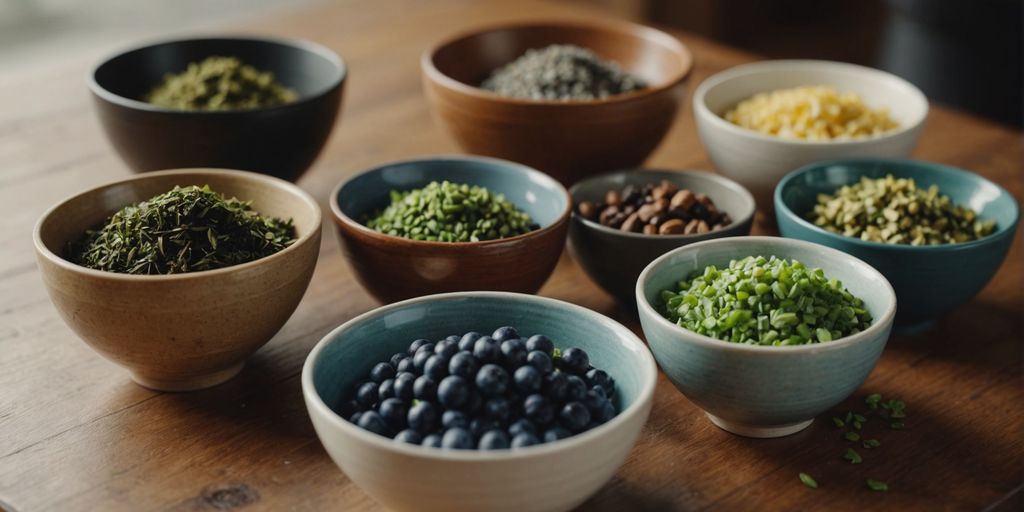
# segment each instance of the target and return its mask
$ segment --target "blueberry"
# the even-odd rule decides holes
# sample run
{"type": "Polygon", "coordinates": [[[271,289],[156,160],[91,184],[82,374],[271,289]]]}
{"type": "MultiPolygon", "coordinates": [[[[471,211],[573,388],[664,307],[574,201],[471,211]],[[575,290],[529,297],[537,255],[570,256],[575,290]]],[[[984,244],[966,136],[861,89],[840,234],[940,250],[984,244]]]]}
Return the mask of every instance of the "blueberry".
{"type": "Polygon", "coordinates": [[[397,373],[405,373],[403,372],[411,373],[415,372],[415,368],[413,362],[413,358],[408,356],[401,360],[400,360],[396,366],[397,373]]]}
{"type": "Polygon", "coordinates": [[[542,386],[542,382],[543,378],[541,372],[534,367],[529,365],[524,365],[515,370],[514,376],[514,381],[517,388],[525,394],[530,394],[539,392],[542,386]]]}
{"type": "Polygon", "coordinates": [[[477,387],[482,394],[489,396],[496,396],[504,394],[508,388],[509,378],[508,373],[500,366],[493,364],[486,364],[476,373],[475,382],[477,387]]]}
{"type": "Polygon", "coordinates": [[[501,343],[500,348],[502,353],[503,365],[508,369],[513,370],[521,366],[526,363],[527,351],[524,343],[518,339],[510,339],[501,343]]]}
{"type": "Polygon", "coordinates": [[[366,382],[357,387],[356,398],[357,402],[365,408],[371,407],[379,400],[379,396],[378,392],[379,384],[372,382],[366,382]]]}
{"type": "Polygon", "coordinates": [[[408,402],[414,398],[414,383],[416,379],[415,375],[409,372],[404,372],[396,375],[394,386],[394,396],[399,399],[408,402]]]}
{"type": "Polygon", "coordinates": [[[457,376],[449,376],[440,381],[438,388],[438,400],[445,408],[452,409],[458,409],[465,405],[469,394],[469,385],[467,381],[461,377],[457,376]]]}
{"type": "Polygon", "coordinates": [[[496,430],[489,430],[482,435],[478,444],[478,449],[483,450],[495,450],[508,449],[510,442],[509,436],[503,431],[494,429],[496,430]]]}
{"type": "Polygon", "coordinates": [[[617,411],[613,403],[609,400],[605,402],[600,414],[597,419],[600,423],[604,423],[609,421],[617,415],[617,411]]]}
{"type": "MultiPolygon", "coordinates": [[[[447,341],[448,342],[457,344],[461,339],[461,335],[454,334],[446,337],[443,341],[447,341]]],[[[435,346],[435,350],[436,352],[436,348],[435,346]]]]}
{"type": "Polygon", "coordinates": [[[442,441],[442,437],[437,434],[431,434],[424,437],[420,446],[436,448],[441,448],[442,441]]]}
{"type": "Polygon", "coordinates": [[[366,430],[386,437],[390,437],[390,432],[384,419],[375,411],[365,411],[358,419],[358,426],[366,430]]]}
{"type": "Polygon", "coordinates": [[[455,354],[449,362],[448,369],[449,374],[453,375],[457,375],[467,379],[474,378],[478,369],[478,364],[476,359],[469,351],[463,351],[455,354]]]}
{"type": "Polygon", "coordinates": [[[338,412],[343,416],[348,417],[357,412],[359,412],[365,409],[356,399],[352,399],[350,400],[344,401],[340,404],[338,408],[338,412]]]}
{"type": "Polygon", "coordinates": [[[495,341],[502,342],[508,340],[514,339],[518,339],[519,335],[515,328],[508,326],[500,327],[493,332],[491,336],[495,341]]]}
{"type": "Polygon", "coordinates": [[[426,339],[417,339],[410,344],[408,351],[408,355],[414,355],[418,350],[422,346],[430,343],[430,341],[426,339]]]}
{"type": "Polygon", "coordinates": [[[394,367],[397,367],[398,363],[403,359],[409,356],[406,352],[399,352],[394,354],[393,354],[389,360],[390,364],[394,367]]]}
{"type": "Polygon", "coordinates": [[[609,382],[609,375],[604,371],[596,368],[592,368],[586,372],[585,379],[589,387],[599,386],[603,388],[607,386],[609,382]]]}
{"type": "Polygon", "coordinates": [[[554,411],[548,399],[538,394],[534,394],[527,397],[523,403],[523,410],[525,417],[531,421],[536,425],[545,425],[551,422],[554,416],[554,411]]]}
{"type": "Polygon", "coordinates": [[[396,431],[401,430],[406,426],[408,410],[406,403],[396,398],[390,398],[381,402],[378,413],[385,421],[392,430],[396,431]]]}
{"type": "Polygon", "coordinates": [[[481,364],[496,363],[500,361],[501,355],[500,344],[496,341],[489,337],[483,336],[474,343],[473,354],[481,364]]]}
{"type": "Polygon", "coordinates": [[[459,351],[472,351],[476,340],[483,336],[474,330],[463,335],[459,341],[458,345],[459,351]]]}
{"type": "Polygon", "coordinates": [[[483,410],[484,416],[495,420],[501,424],[505,424],[509,421],[511,414],[511,404],[508,399],[501,397],[496,397],[488,400],[484,403],[483,410]]]}
{"type": "Polygon", "coordinates": [[[550,339],[543,335],[535,335],[526,340],[526,347],[528,351],[539,351],[544,353],[550,357],[553,353],[554,345],[550,339]]]}
{"type": "Polygon", "coordinates": [[[416,399],[423,401],[437,401],[437,391],[438,385],[436,380],[426,375],[415,378],[413,389],[413,394],[416,399]]]}
{"type": "Polygon", "coordinates": [[[476,414],[482,406],[484,401],[482,396],[478,390],[471,390],[465,403],[462,408],[463,411],[470,415],[476,414]]]}
{"type": "Polygon", "coordinates": [[[594,386],[586,392],[583,403],[594,417],[598,417],[607,402],[607,396],[603,388],[599,386],[594,386]]]}
{"type": "Polygon", "coordinates": [[[420,401],[409,410],[407,416],[408,427],[421,433],[426,433],[433,430],[437,422],[438,410],[432,402],[420,401]]]}
{"type": "Polygon", "coordinates": [[[411,444],[418,445],[422,443],[422,437],[420,433],[414,430],[406,429],[401,431],[395,436],[394,440],[399,442],[403,442],[411,444]]]}
{"type": "Polygon", "coordinates": [[[573,401],[566,404],[559,413],[559,418],[561,425],[573,432],[581,432],[590,422],[591,417],[589,412],[586,407],[581,402],[573,401]]]}
{"type": "Polygon", "coordinates": [[[491,430],[499,429],[501,427],[496,420],[487,418],[480,417],[474,419],[470,422],[469,431],[475,438],[479,438],[484,433],[491,430]]]}
{"type": "Polygon", "coordinates": [[[528,353],[526,361],[529,365],[534,367],[544,375],[551,373],[553,370],[553,363],[550,357],[545,353],[539,350],[535,350],[528,353]]]}
{"type": "Polygon", "coordinates": [[[394,378],[396,374],[394,367],[390,363],[382,362],[377,364],[370,370],[370,379],[378,384],[388,379],[394,378]]]}
{"type": "Polygon", "coordinates": [[[615,379],[609,376],[607,384],[603,386],[608,397],[612,397],[614,395],[615,387],[615,379]]]}
{"type": "Polygon", "coordinates": [[[590,367],[589,357],[586,352],[581,349],[573,347],[568,349],[561,353],[560,360],[561,362],[560,367],[567,372],[578,375],[584,375],[590,367]]]}
{"type": "Polygon", "coordinates": [[[459,351],[458,340],[453,341],[447,338],[436,345],[435,344],[434,353],[441,356],[446,360],[450,359],[453,356],[459,351]]]}
{"type": "Polygon", "coordinates": [[[364,412],[360,411],[352,414],[349,420],[352,423],[358,425],[360,419],[363,413],[364,412]]]}
{"type": "Polygon", "coordinates": [[[527,447],[539,444],[539,441],[535,435],[525,432],[523,432],[513,437],[509,446],[514,449],[527,447]]]}
{"type": "Polygon", "coordinates": [[[426,362],[435,354],[430,350],[426,350],[422,349],[413,356],[413,365],[417,374],[423,374],[425,370],[426,362]]]}
{"type": "Polygon", "coordinates": [[[587,386],[583,379],[575,375],[570,375],[565,379],[567,380],[566,395],[566,400],[571,401],[581,401],[586,397],[587,386]]]}
{"type": "Polygon", "coordinates": [[[395,383],[394,379],[387,379],[380,383],[378,387],[378,396],[381,401],[386,399],[395,397],[394,384],[395,383]]]}
{"type": "Polygon", "coordinates": [[[559,372],[549,374],[544,377],[543,391],[544,395],[555,402],[561,402],[565,401],[567,395],[568,381],[565,373],[559,372]]]}
{"type": "Polygon", "coordinates": [[[536,435],[536,429],[531,421],[527,419],[519,419],[512,423],[508,428],[508,433],[512,436],[518,435],[518,434],[523,432],[536,435]]]}
{"type": "Polygon", "coordinates": [[[460,428],[468,428],[469,425],[469,421],[467,417],[463,412],[455,410],[448,410],[443,413],[441,420],[443,429],[460,428]]]}
{"type": "Polygon", "coordinates": [[[453,428],[447,430],[443,435],[441,441],[441,447],[445,449],[460,449],[465,450],[474,448],[473,436],[466,430],[461,428],[453,428]]]}
{"type": "Polygon", "coordinates": [[[549,443],[553,442],[570,437],[573,434],[568,430],[564,428],[556,426],[551,428],[544,432],[543,439],[544,443],[549,443]]]}

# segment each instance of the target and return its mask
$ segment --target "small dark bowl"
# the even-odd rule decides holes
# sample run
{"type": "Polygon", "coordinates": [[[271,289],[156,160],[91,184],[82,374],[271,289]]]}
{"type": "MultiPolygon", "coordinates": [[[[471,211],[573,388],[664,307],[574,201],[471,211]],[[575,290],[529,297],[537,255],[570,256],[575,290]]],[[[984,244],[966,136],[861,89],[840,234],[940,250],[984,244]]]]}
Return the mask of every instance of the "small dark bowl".
{"type": "Polygon", "coordinates": [[[333,192],[330,199],[333,216],[338,227],[343,254],[363,287],[379,300],[386,303],[434,293],[483,290],[535,293],[550,276],[564,248],[571,206],[568,193],[556,180],[534,169],[511,162],[483,157],[435,156],[392,163],[377,167],[343,181],[333,192]],[[380,233],[364,225],[365,218],[390,204],[389,191],[404,191],[423,187],[432,181],[444,181],[482,186],[501,195],[531,216],[540,228],[524,234],[503,239],[457,243],[418,241],[380,233]]]}
{"type": "Polygon", "coordinates": [[[670,250],[696,242],[718,238],[749,235],[756,209],[754,199],[746,189],[732,180],[706,172],[691,171],[628,170],[595,177],[576,184],[569,191],[575,205],[583,201],[601,201],[608,190],[620,190],[628,185],[640,186],[667,180],[680,187],[707,194],[717,208],[729,214],[733,222],[724,228],[704,234],[680,235],[647,235],[622,231],[585,219],[573,210],[570,226],[570,247],[573,255],[591,279],[628,308],[635,304],[635,286],[640,274],[649,263],[670,250]]]}
{"type": "Polygon", "coordinates": [[[294,181],[309,168],[323,147],[333,127],[338,112],[347,71],[343,61],[328,48],[305,41],[261,38],[204,38],[164,41],[131,49],[104,60],[91,73],[89,83],[100,122],[115,149],[132,170],[140,172],[172,168],[211,167],[250,170],[294,181]],[[207,112],[174,110],[146,103],[141,98],[162,81],[165,74],[181,72],[191,63],[214,55],[238,57],[243,63],[271,72],[281,84],[297,91],[299,99],[291,104],[261,109],[207,112]]]}

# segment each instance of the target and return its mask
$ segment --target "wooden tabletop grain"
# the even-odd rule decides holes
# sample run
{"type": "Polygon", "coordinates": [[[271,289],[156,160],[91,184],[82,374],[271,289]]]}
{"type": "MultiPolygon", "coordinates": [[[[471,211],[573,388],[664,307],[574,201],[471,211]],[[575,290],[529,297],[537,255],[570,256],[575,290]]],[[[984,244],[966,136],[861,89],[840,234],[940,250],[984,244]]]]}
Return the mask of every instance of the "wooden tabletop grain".
{"type": "MultiPolygon", "coordinates": [[[[375,510],[380,508],[333,465],[316,438],[301,399],[299,372],[308,350],[331,328],[377,306],[353,279],[340,254],[334,232],[326,233],[317,270],[303,302],[283,330],[251,359],[240,377],[210,390],[184,394],[160,394],[134,385],[124,371],[96,355],[61,322],[46,295],[33,257],[32,226],[44,209],[74,192],[130,174],[105,141],[89,105],[84,80],[90,61],[0,85],[0,498],[20,510],[375,510]]],[[[869,391],[903,399],[909,404],[905,431],[892,432],[872,423],[884,446],[864,453],[864,463],[853,467],[841,458],[845,447],[827,416],[799,434],[775,440],[745,439],[718,430],[661,376],[652,414],[635,449],[614,479],[582,507],[587,510],[806,510],[810,509],[1021,510],[1024,463],[1024,387],[1022,383],[1022,319],[1024,315],[1024,237],[1019,232],[1011,255],[990,284],[975,299],[948,315],[929,333],[892,339],[873,375],[843,407],[855,407],[869,391]],[[866,477],[888,481],[889,493],[872,493],[863,484],[866,477]],[[814,475],[821,488],[810,490],[798,481],[800,471],[814,475]]],[[[295,12],[226,29],[312,39],[333,48],[350,63],[350,76],[342,115],[325,153],[299,184],[326,207],[328,192],[343,177],[381,162],[417,155],[458,152],[453,142],[431,121],[418,79],[420,51],[443,36],[484,23],[513,19],[592,17],[602,14],[563,5],[521,1],[355,0],[295,12]]],[[[1020,200],[1024,193],[1022,133],[935,105],[914,156],[974,170],[1004,185],[1020,200]]],[[[541,294],[577,303],[612,316],[638,331],[638,324],[590,281],[566,254],[541,294]]],[[[712,169],[699,143],[688,103],[649,165],[676,169],[712,169]]],[[[697,60],[690,88],[712,73],[755,58],[750,55],[682,34],[697,60]]]]}

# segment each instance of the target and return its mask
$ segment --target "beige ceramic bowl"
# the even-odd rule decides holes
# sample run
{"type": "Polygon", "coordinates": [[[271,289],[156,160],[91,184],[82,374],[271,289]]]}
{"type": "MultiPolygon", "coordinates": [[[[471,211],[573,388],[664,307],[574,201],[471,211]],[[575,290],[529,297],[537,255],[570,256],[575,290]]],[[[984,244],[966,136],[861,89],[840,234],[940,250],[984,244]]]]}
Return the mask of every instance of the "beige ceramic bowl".
{"type": "Polygon", "coordinates": [[[309,284],[319,252],[321,232],[321,212],[315,201],[301,189],[282,180],[248,172],[206,169],[189,169],[148,173],[106,185],[72,196],[45,212],[34,229],[34,241],[42,277],[53,303],[65,322],[89,345],[106,358],[130,370],[134,380],[145,387],[169,391],[183,391],[209,387],[230,379],[241,370],[245,359],[273,337],[294,311],[309,284]],[[158,195],[178,185],[206,185],[226,195],[252,201],[253,209],[264,215],[294,220],[298,239],[293,245],[273,255],[251,262],[221,269],[174,275],[139,276],[98,271],[73,264],[62,257],[66,244],[102,222],[121,207],[158,195]]]}

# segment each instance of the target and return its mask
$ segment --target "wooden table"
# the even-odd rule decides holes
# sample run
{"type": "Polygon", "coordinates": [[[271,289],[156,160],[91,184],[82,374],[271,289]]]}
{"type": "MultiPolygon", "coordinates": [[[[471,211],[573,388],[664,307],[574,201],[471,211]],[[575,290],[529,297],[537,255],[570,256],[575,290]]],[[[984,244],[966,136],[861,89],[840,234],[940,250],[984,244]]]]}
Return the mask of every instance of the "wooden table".
{"type": "MultiPolygon", "coordinates": [[[[304,301],[282,331],[251,359],[243,375],[215,389],[185,394],[160,394],[134,385],[124,371],[96,355],[61,322],[46,296],[34,259],[30,229],[44,209],[74,192],[130,174],[105,141],[90,108],[84,83],[89,61],[0,86],[0,464],[0,498],[21,510],[369,510],[379,508],[332,464],[315,436],[301,399],[299,372],[308,350],[330,329],[377,305],[354,282],[331,232],[325,239],[319,265],[304,301]]],[[[840,459],[845,447],[827,416],[796,436],[772,440],[745,439],[718,430],[662,376],[659,380],[654,410],[635,449],[617,476],[583,507],[588,510],[819,509],[1021,510],[1024,457],[1024,396],[1021,377],[1024,262],[1019,232],[1013,252],[989,286],[975,300],[951,313],[930,333],[893,339],[867,384],[842,407],[856,407],[868,391],[906,400],[909,412],[906,431],[879,433],[884,445],[855,467],[840,459]],[[873,493],[863,487],[866,476],[889,482],[889,493],[873,493]],[[809,490],[796,479],[799,472],[814,474],[822,488],[809,490]]],[[[600,15],[564,5],[521,2],[357,0],[292,13],[238,27],[247,31],[308,38],[331,46],[347,60],[351,69],[343,114],[326,152],[300,184],[326,207],[328,192],[343,177],[378,163],[415,155],[458,151],[451,140],[432,122],[420,89],[418,56],[430,43],[450,33],[485,23],[516,18],[568,18],[600,15]]],[[[935,105],[915,156],[969,168],[997,181],[1022,198],[1022,133],[935,105]]],[[[639,328],[565,256],[541,294],[585,305],[639,328]]],[[[712,168],[698,141],[688,102],[668,138],[648,163],[669,168],[712,168]]],[[[712,73],[754,57],[683,34],[698,62],[690,88],[712,73]]]]}

